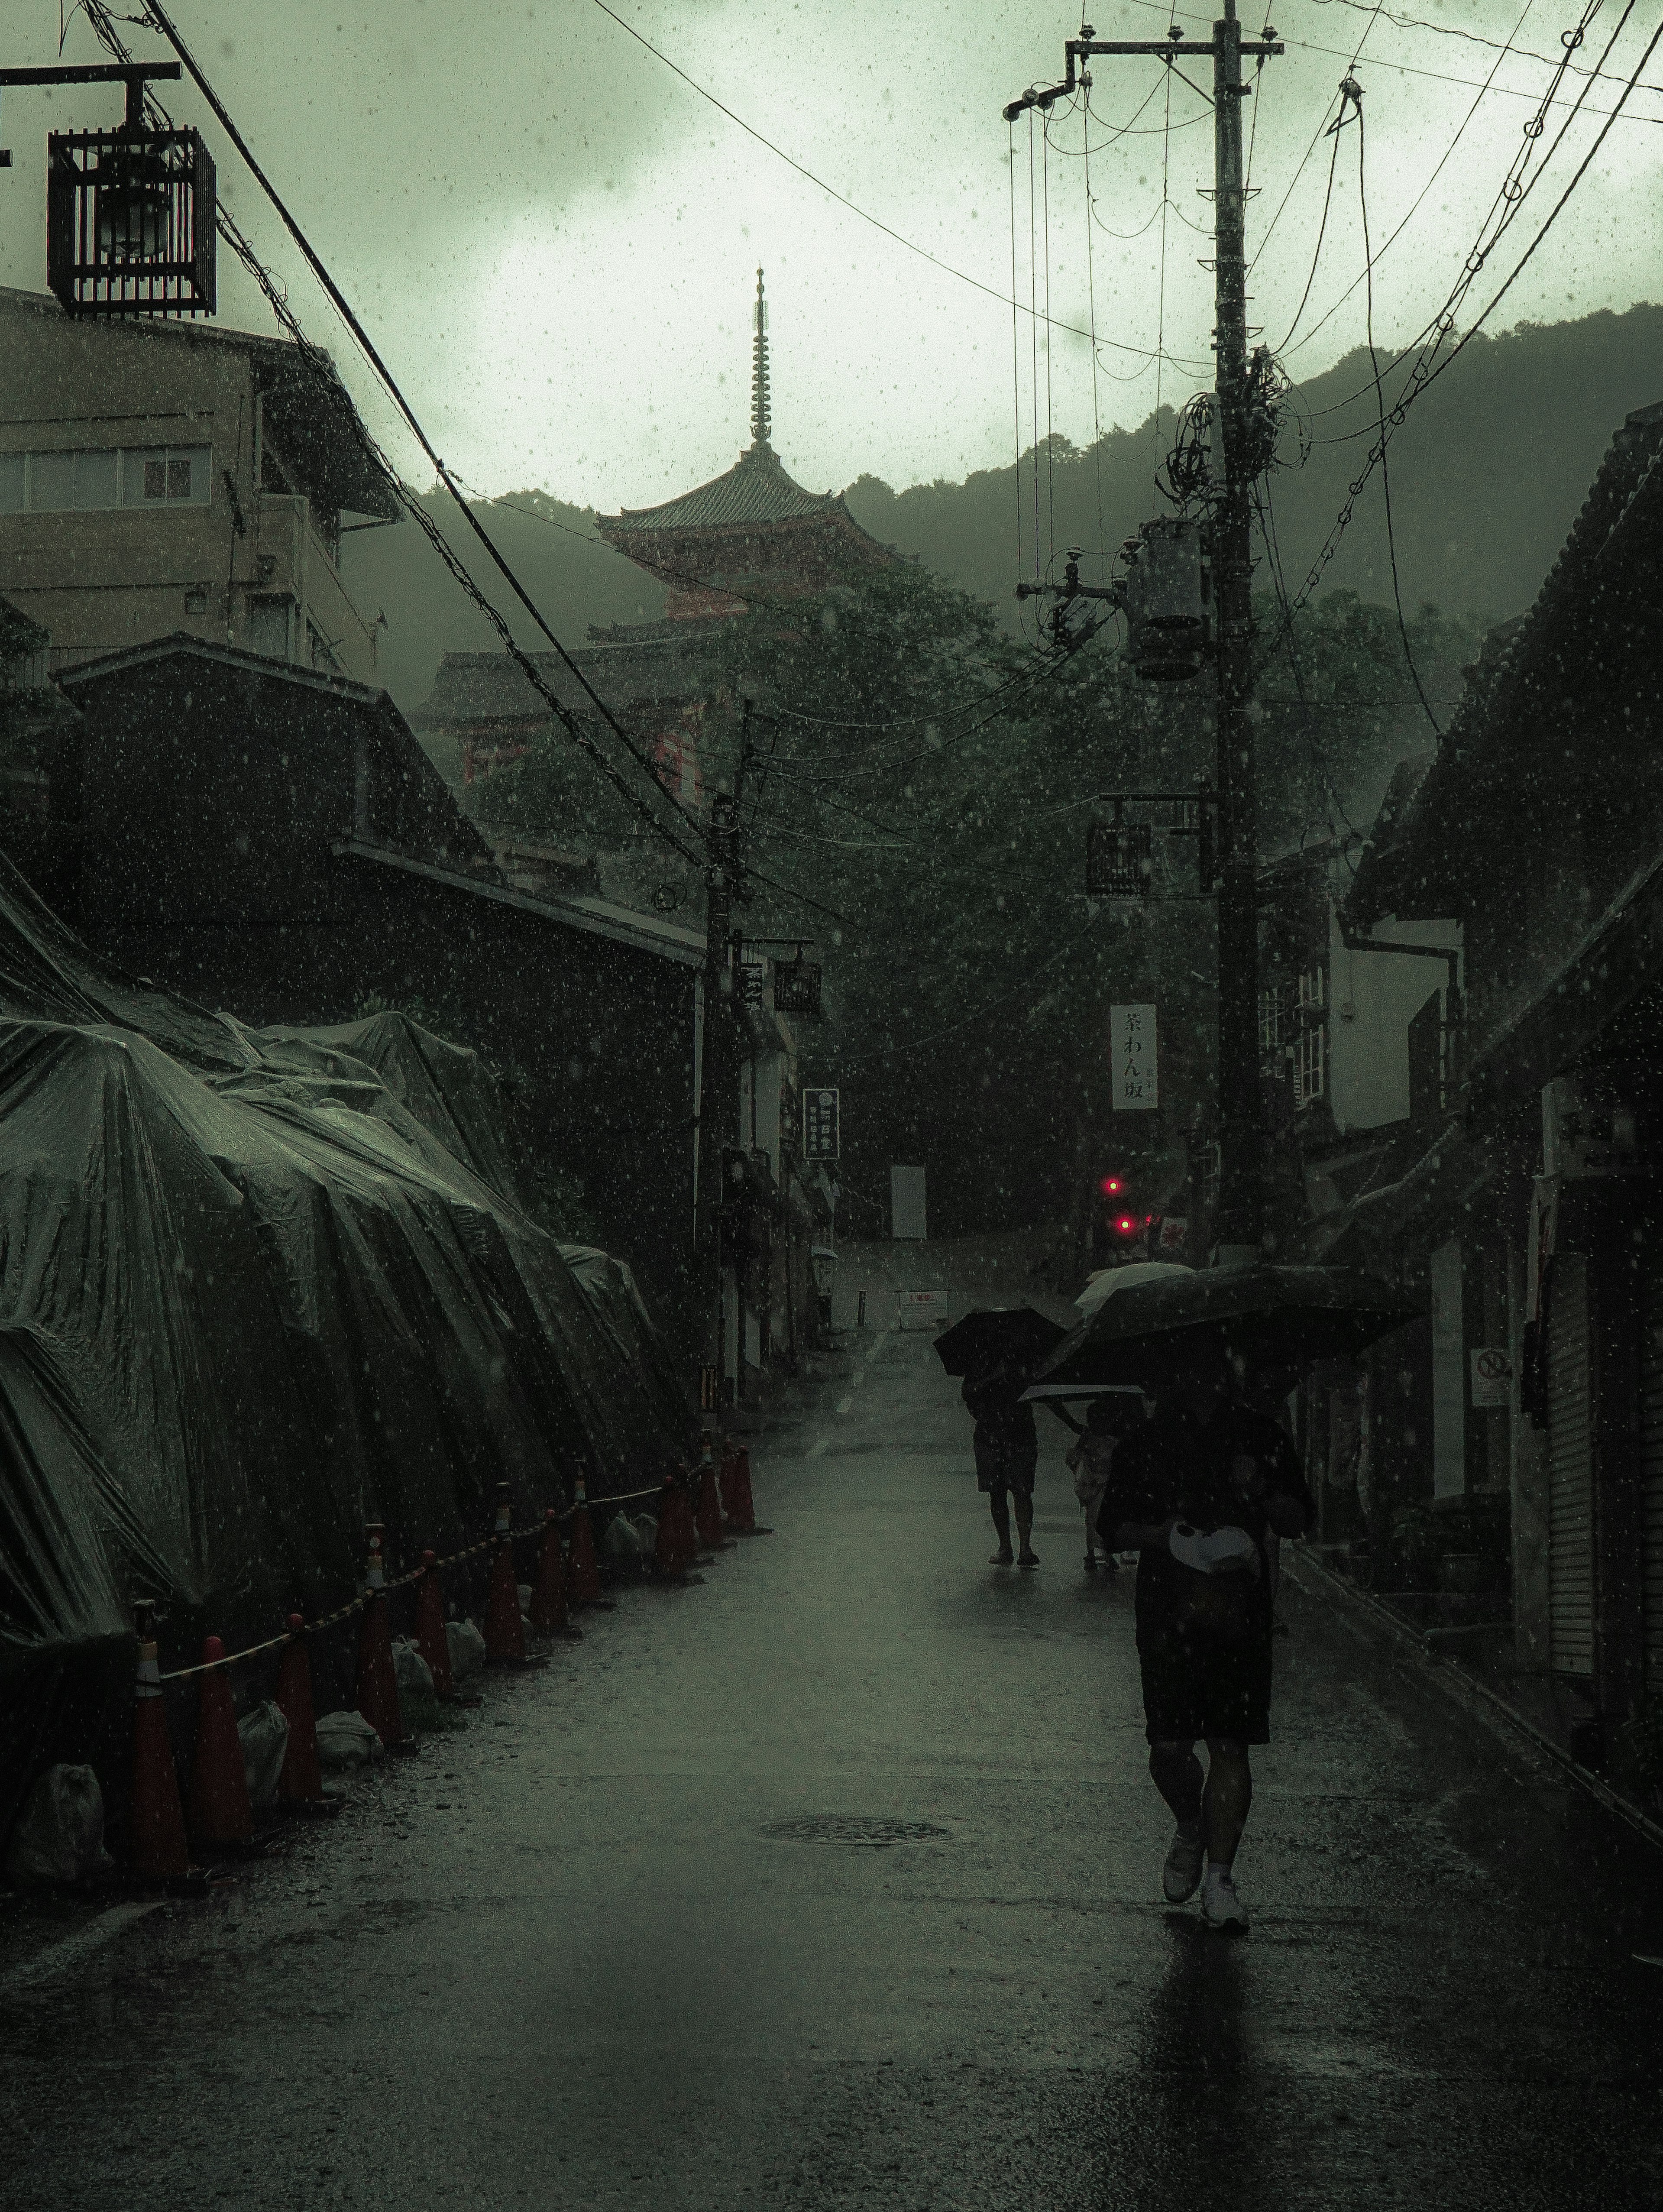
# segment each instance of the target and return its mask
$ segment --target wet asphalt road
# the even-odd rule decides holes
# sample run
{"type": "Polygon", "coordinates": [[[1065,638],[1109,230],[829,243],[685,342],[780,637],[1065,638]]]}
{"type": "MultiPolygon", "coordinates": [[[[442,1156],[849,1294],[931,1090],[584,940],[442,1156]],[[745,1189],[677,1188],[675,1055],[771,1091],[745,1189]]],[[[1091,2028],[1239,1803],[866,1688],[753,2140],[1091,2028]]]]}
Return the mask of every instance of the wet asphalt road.
{"type": "Polygon", "coordinates": [[[0,2198],[11,2212],[428,2205],[1156,2212],[1154,2208],[1636,2208],[1663,2203],[1663,1967],[1657,1859],[1318,1595],[1285,1588],[1278,1713],[1239,1872],[1254,1930],[1232,1943],[1159,1899],[1168,1824],[1145,1776],[1126,1576],[1087,1582],[1059,1428],[1043,1446],[1035,1575],[994,1571],[956,1396],[921,1337],[867,1337],[756,1457],[759,1504],[777,1533],[722,1555],[687,1592],[630,1591],[543,1672],[492,1683],[467,1729],[360,1783],[349,1813],[203,1904],[154,1916],[57,1980],[10,1996],[0,2016],[0,2198]],[[770,1827],[802,1818],[897,1819],[944,1832],[888,1849],[786,1839],[770,1827]]]}

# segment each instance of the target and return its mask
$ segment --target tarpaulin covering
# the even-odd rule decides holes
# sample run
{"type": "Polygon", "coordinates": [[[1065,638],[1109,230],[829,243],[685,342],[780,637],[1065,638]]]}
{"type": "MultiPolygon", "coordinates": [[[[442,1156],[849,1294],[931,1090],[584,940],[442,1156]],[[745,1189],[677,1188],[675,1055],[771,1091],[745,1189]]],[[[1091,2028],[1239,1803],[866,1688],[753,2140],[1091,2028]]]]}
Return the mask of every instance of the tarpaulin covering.
{"type": "Polygon", "coordinates": [[[617,1351],[622,1373],[642,1393],[666,1433],[680,1437],[689,1459],[698,1449],[699,1434],[676,1363],[628,1266],[597,1248],[561,1244],[559,1249],[601,1326],[617,1351]]]}
{"type": "Polygon", "coordinates": [[[687,1413],[640,1300],[627,1338],[513,1198],[489,1083],[474,1060],[393,1013],[333,1031],[260,1033],[104,970],[0,863],[0,1834],[43,1758],[76,1756],[72,1737],[117,1662],[130,1674],[132,1603],[147,1597],[164,1606],[164,1660],[185,1658],[208,1630],[233,1647],[273,1633],[289,1608],[332,1609],[360,1584],[366,1519],[385,1520],[395,1563],[428,1542],[445,1549],[482,1534],[497,1481],[511,1482],[519,1518],[557,1501],[580,1460],[598,1497],[653,1482],[687,1449],[687,1413]]]}

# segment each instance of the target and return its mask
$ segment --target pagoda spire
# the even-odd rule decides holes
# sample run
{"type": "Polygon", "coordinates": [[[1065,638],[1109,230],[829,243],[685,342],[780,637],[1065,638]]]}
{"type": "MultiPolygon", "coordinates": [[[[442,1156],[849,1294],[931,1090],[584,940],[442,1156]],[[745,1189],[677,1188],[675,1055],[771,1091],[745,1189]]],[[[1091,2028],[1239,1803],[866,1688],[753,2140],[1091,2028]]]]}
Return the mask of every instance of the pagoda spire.
{"type": "Polygon", "coordinates": [[[759,265],[754,316],[753,368],[750,422],[753,437],[752,451],[770,451],[771,410],[768,340],[767,304],[764,295],[762,268],[759,265]]]}

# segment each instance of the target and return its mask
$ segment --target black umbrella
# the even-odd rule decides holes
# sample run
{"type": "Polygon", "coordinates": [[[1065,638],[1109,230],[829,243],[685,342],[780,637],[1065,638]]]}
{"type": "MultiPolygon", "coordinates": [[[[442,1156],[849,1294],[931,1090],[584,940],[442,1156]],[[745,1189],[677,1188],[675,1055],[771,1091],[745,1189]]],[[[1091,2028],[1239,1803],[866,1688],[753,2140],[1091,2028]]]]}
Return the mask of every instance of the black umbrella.
{"type": "Polygon", "coordinates": [[[1400,1291],[1357,1269],[1259,1264],[1241,1267],[1199,1270],[1129,1283],[1111,1291],[1101,1306],[1070,1334],[1032,1379],[1037,1383],[1132,1382],[1155,1386],[1180,1359],[1212,1348],[1245,1359],[1249,1368],[1293,1366],[1355,1354],[1424,1311],[1400,1291]]]}
{"type": "Polygon", "coordinates": [[[948,1375],[960,1376],[987,1373],[1005,1359],[1024,1372],[1055,1349],[1069,1332],[1031,1307],[972,1310],[936,1339],[934,1346],[948,1375]]]}

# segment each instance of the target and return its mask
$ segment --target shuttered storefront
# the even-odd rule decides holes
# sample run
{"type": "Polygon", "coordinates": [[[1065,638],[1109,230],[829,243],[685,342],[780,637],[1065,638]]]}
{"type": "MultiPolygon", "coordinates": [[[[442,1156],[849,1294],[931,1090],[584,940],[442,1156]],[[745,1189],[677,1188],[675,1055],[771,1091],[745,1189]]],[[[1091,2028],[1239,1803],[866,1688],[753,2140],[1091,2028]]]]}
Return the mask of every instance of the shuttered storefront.
{"type": "Polygon", "coordinates": [[[1546,1373],[1549,1423],[1551,1664],[1555,1673],[1591,1680],[1594,1672],[1594,1594],[1593,1408],[1591,1390],[1587,1263],[1580,1254],[1561,1253],[1552,1261],[1546,1314],[1546,1373]]]}
{"type": "Polygon", "coordinates": [[[1641,1358],[1643,1617],[1646,1688],[1649,1696],[1663,1697],[1663,1264],[1653,1263],[1644,1283],[1641,1358]]]}

